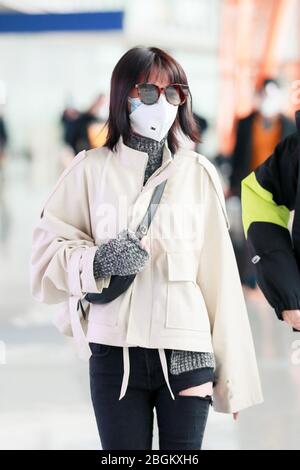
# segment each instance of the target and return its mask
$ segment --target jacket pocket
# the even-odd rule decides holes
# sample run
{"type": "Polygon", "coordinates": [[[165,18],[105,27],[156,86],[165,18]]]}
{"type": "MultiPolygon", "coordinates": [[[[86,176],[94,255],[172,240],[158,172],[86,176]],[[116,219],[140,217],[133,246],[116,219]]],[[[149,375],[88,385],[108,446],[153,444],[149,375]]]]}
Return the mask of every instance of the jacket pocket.
{"type": "Polygon", "coordinates": [[[168,268],[167,291],[166,320],[165,328],[171,328],[200,331],[210,331],[210,326],[208,314],[203,296],[200,288],[196,281],[197,277],[197,259],[194,252],[167,252],[167,264],[168,268]]]}

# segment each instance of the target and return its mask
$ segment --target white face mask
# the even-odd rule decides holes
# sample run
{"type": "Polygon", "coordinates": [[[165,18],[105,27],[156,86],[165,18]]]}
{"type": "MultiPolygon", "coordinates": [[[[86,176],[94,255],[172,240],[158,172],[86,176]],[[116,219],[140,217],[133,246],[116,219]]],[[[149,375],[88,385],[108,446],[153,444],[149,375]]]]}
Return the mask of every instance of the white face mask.
{"type": "Polygon", "coordinates": [[[279,98],[269,96],[264,98],[261,104],[260,109],[262,115],[267,118],[271,118],[279,113],[281,109],[281,103],[279,98]]]}
{"type": "Polygon", "coordinates": [[[260,109],[261,114],[266,118],[271,118],[276,115],[281,111],[282,107],[282,95],[280,89],[275,85],[271,83],[267,86],[266,90],[265,95],[261,102],[260,109]]]}
{"type": "Polygon", "coordinates": [[[177,115],[178,107],[168,103],[164,95],[161,93],[159,100],[152,105],[146,105],[139,100],[139,98],[133,98],[129,97],[129,100],[133,109],[129,116],[132,131],[143,136],[151,138],[157,141],[161,141],[165,137],[175,120],[177,115]]]}

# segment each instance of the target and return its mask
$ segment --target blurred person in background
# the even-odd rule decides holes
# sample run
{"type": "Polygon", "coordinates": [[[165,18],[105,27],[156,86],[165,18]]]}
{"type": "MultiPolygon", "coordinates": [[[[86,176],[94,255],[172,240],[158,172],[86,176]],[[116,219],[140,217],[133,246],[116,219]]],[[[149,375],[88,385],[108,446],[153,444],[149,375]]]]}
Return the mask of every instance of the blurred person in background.
{"type": "Polygon", "coordinates": [[[279,319],[286,322],[296,330],[300,330],[300,196],[299,164],[300,156],[300,111],[297,111],[296,116],[298,132],[293,133],[277,144],[269,158],[242,180],[242,198],[243,224],[249,250],[249,258],[254,266],[260,288],[279,319]],[[294,211],[292,234],[290,234],[289,225],[291,211],[294,211]]]}
{"type": "Polygon", "coordinates": [[[61,122],[63,129],[63,141],[68,145],[75,151],[74,147],[76,128],[76,122],[80,115],[79,110],[73,105],[73,100],[69,98],[68,103],[63,112],[61,118],[61,122]]]}
{"type": "MultiPolygon", "coordinates": [[[[202,139],[203,134],[207,131],[208,127],[209,127],[207,119],[203,116],[195,112],[193,112],[193,115],[199,131],[200,136],[202,139]]],[[[195,143],[195,149],[193,150],[198,151],[199,149],[200,143],[196,142],[198,143],[195,143]]]]}
{"type": "Polygon", "coordinates": [[[74,337],[80,352],[89,358],[91,397],[103,449],[147,450],[152,448],[153,412],[155,407],[158,425],[160,449],[201,449],[210,405],[218,412],[233,414],[235,420],[239,411],[262,402],[262,394],[250,326],[229,232],[224,196],[216,169],[205,157],[180,145],[177,139],[179,130],[193,142],[199,142],[199,130],[192,113],[190,92],[186,75],[180,64],[159,47],[133,47],[121,57],[112,72],[107,139],[104,146],[77,154],[49,196],[34,230],[31,263],[31,291],[37,300],[48,303],[66,302],[63,320],[67,325],[69,316],[74,337]],[[110,303],[89,303],[86,334],[82,331],[77,310],[86,293],[100,293],[108,287],[112,276],[126,276],[137,274],[129,288],[110,303]],[[150,230],[151,237],[138,237],[135,231],[148,206],[155,188],[165,179],[167,184],[150,230]],[[110,207],[103,222],[103,205],[110,207]],[[183,208],[188,217],[186,224],[182,224],[183,208]],[[133,218],[127,219],[126,206],[133,218]],[[182,234],[183,225],[189,233],[182,234]],[[171,216],[171,234],[168,225],[171,216]]]}
{"type": "Polygon", "coordinates": [[[185,135],[179,129],[178,134],[178,140],[180,141],[180,145],[183,147],[196,151],[200,151],[200,144],[202,139],[202,135],[204,134],[208,127],[208,123],[206,119],[198,114],[194,112],[193,113],[194,121],[195,121],[199,134],[200,138],[200,142],[195,142],[193,141],[185,135]]]}
{"type": "MultiPolygon", "coordinates": [[[[232,165],[232,169],[230,179],[230,188],[226,198],[234,197],[236,202],[235,205],[233,199],[230,203],[235,214],[240,214],[241,180],[254,170],[269,157],[275,147],[281,140],[296,131],[294,122],[282,114],[282,93],[278,81],[272,78],[266,78],[257,92],[255,99],[255,109],[251,114],[237,122],[236,141],[231,161],[232,165]]],[[[237,259],[242,284],[247,288],[253,289],[257,288],[255,273],[252,265],[249,261],[249,254],[246,242],[243,234],[242,225],[239,223],[239,229],[232,234],[232,238],[237,259]]]]}
{"type": "Polygon", "coordinates": [[[62,139],[64,144],[61,153],[61,159],[62,169],[66,168],[74,157],[76,153],[75,150],[74,145],[76,138],[76,127],[77,120],[80,115],[80,111],[74,106],[72,97],[68,99],[67,105],[64,109],[60,119],[60,123],[62,127],[62,139]]]}
{"type": "Polygon", "coordinates": [[[5,123],[4,117],[0,115],[0,172],[2,169],[3,162],[5,155],[5,151],[8,140],[8,136],[5,123]]]}
{"type": "Polygon", "coordinates": [[[103,94],[101,94],[96,101],[93,108],[93,111],[96,116],[95,120],[91,121],[87,128],[88,139],[90,144],[90,148],[100,147],[105,144],[107,137],[107,129],[108,109],[109,109],[107,97],[103,94]]]}
{"type": "Polygon", "coordinates": [[[104,125],[107,117],[106,110],[106,97],[102,92],[93,102],[87,110],[83,112],[80,112],[72,106],[65,109],[62,116],[61,121],[63,125],[64,135],[64,141],[72,148],[75,155],[84,149],[86,150],[100,146],[104,143],[106,135],[104,128],[104,125]]]}

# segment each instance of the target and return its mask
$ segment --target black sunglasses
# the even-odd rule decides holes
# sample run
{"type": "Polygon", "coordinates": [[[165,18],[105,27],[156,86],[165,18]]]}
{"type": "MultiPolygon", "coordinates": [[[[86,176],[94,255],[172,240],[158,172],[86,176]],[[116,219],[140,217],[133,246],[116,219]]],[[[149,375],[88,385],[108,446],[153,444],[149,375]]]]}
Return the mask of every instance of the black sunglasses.
{"type": "Polygon", "coordinates": [[[157,85],[150,83],[140,83],[135,85],[138,91],[138,95],[142,103],[147,105],[151,105],[157,102],[163,89],[166,98],[169,103],[176,106],[181,105],[185,103],[189,94],[189,86],[184,84],[172,83],[165,87],[158,87],[157,85]]]}

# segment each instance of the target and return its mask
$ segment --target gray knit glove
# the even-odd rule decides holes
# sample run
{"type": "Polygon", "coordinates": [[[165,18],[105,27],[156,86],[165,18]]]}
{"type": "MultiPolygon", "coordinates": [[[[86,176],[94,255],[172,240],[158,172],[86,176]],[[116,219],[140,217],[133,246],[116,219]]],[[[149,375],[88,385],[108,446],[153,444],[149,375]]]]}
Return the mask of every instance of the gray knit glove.
{"type": "Polygon", "coordinates": [[[131,229],[124,229],[116,237],[101,245],[97,248],[93,262],[93,269],[95,279],[106,277],[110,275],[121,275],[123,276],[137,273],[143,269],[149,257],[149,253],[142,246],[139,239],[131,229]]]}

